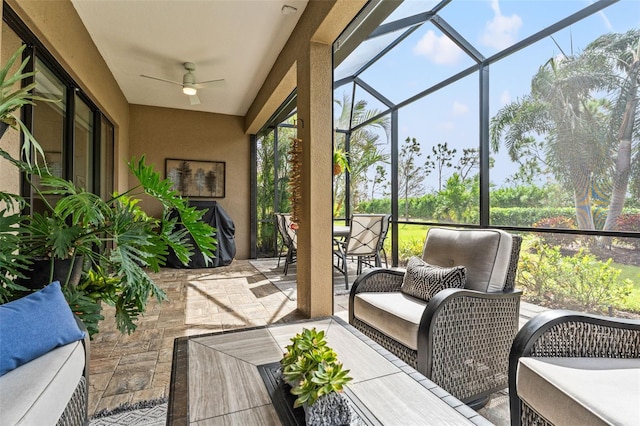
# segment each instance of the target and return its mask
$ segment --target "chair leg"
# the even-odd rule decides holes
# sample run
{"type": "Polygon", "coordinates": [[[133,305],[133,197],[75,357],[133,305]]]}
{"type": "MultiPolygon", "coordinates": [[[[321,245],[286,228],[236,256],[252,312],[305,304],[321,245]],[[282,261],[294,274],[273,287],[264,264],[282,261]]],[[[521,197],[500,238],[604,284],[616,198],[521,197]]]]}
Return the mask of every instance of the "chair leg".
{"type": "Polygon", "coordinates": [[[285,259],[284,274],[286,276],[288,272],[288,268],[291,263],[293,263],[293,251],[290,249],[288,249],[287,254],[285,259]]]}
{"type": "Polygon", "coordinates": [[[345,280],[345,289],[347,289],[349,288],[348,275],[348,271],[346,255],[344,257],[343,255],[342,261],[345,280]]]}

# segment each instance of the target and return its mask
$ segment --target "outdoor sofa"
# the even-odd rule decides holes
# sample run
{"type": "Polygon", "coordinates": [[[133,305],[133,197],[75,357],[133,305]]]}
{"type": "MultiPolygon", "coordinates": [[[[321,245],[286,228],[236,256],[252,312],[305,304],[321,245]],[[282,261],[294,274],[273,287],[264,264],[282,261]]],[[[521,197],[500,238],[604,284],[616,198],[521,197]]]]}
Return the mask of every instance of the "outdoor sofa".
{"type": "Polygon", "coordinates": [[[55,282],[44,289],[12,302],[0,306],[0,425],[39,425],[79,426],[88,424],[88,405],[89,335],[84,325],[71,311],[61,292],[59,283],[55,282]]]}

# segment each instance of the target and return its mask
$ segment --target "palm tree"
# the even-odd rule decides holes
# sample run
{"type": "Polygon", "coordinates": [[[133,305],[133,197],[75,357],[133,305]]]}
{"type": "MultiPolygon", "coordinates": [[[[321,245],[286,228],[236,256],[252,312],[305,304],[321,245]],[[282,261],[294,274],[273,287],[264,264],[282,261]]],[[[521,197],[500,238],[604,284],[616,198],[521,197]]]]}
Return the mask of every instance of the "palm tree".
{"type": "MultiPolygon", "coordinates": [[[[614,148],[615,158],[615,164],[613,168],[611,198],[604,229],[609,230],[614,229],[624,206],[632,167],[633,147],[634,139],[638,145],[638,135],[637,130],[640,126],[640,115],[638,109],[638,90],[640,82],[640,30],[635,29],[622,34],[607,34],[600,37],[585,48],[585,54],[592,55],[597,59],[604,59],[606,66],[606,70],[611,77],[609,91],[614,94],[613,111],[611,115],[608,135],[614,148]]],[[[636,145],[636,158],[638,154],[636,145]]]]}
{"type": "Polygon", "coordinates": [[[526,156],[547,166],[557,179],[573,192],[578,225],[582,229],[596,229],[595,208],[599,203],[609,208],[603,229],[613,229],[624,204],[631,166],[632,144],[638,121],[637,103],[638,81],[638,29],[624,34],[611,34],[602,36],[590,44],[581,55],[550,59],[532,78],[531,93],[501,109],[491,120],[491,144],[494,151],[498,151],[502,137],[512,160],[517,161],[526,156]],[[533,135],[544,136],[544,144],[537,140],[533,135]]]}
{"type": "MultiPolygon", "coordinates": [[[[368,170],[377,163],[389,161],[389,155],[384,153],[381,148],[383,143],[389,142],[390,120],[388,116],[372,119],[381,113],[374,109],[367,109],[367,102],[363,100],[356,102],[352,109],[352,102],[349,96],[345,93],[342,100],[336,100],[335,103],[341,108],[339,117],[334,121],[334,128],[347,131],[364,123],[369,123],[350,133],[350,148],[348,154],[350,165],[349,178],[350,176],[351,205],[356,206],[362,198],[367,197],[366,186],[368,182],[368,170]],[[381,141],[379,134],[375,132],[376,128],[384,130],[387,137],[387,141],[381,141]]],[[[334,202],[337,206],[336,211],[340,210],[344,202],[345,192],[344,178],[345,174],[337,175],[334,184],[334,202]]],[[[344,149],[344,137],[341,142],[340,148],[344,149]]]]}

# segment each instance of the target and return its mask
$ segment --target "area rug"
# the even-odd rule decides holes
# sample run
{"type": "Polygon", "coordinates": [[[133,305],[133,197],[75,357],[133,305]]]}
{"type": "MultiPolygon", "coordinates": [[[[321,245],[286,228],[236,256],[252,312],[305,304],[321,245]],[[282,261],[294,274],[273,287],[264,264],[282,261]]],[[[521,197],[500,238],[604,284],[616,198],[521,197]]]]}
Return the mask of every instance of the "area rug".
{"type": "Polygon", "coordinates": [[[165,426],[167,417],[167,397],[154,400],[144,401],[132,404],[124,404],[112,410],[102,410],[94,414],[90,421],[90,426],[165,426]]]}

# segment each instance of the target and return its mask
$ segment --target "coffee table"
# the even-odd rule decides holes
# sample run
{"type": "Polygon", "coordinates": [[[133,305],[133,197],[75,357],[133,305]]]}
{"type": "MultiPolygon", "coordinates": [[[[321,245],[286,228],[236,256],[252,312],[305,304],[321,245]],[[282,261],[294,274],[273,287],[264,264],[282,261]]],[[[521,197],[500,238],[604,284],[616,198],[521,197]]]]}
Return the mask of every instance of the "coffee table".
{"type": "Polygon", "coordinates": [[[167,425],[271,425],[288,424],[289,420],[280,418],[259,369],[280,360],[285,347],[293,336],[304,328],[325,329],[327,342],[336,352],[340,361],[351,371],[352,380],[346,393],[358,404],[361,424],[406,425],[491,425],[486,419],[338,317],[323,318],[240,330],[177,338],[174,347],[167,425]]]}

